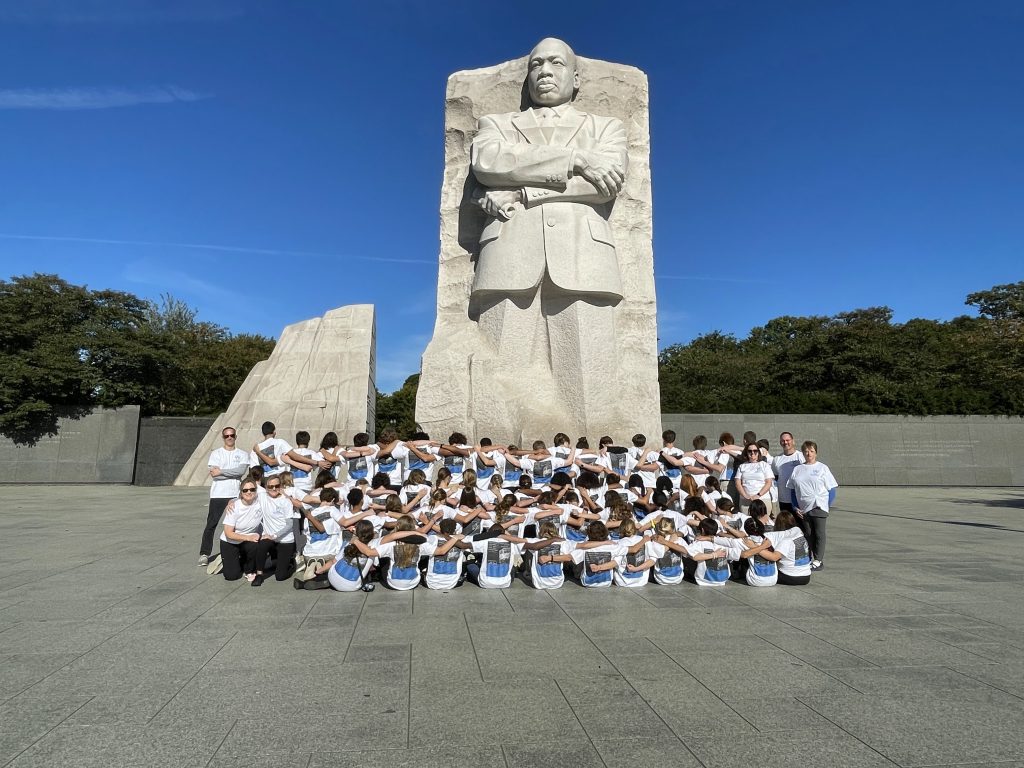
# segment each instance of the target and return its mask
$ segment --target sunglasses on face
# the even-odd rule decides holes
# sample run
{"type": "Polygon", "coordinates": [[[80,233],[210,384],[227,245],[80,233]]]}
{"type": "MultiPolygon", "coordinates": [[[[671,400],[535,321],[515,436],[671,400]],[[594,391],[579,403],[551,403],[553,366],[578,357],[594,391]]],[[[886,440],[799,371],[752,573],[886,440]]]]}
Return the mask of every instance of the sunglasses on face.
{"type": "Polygon", "coordinates": [[[241,490],[242,493],[255,493],[257,489],[253,488],[246,488],[241,490]]]}
{"type": "Polygon", "coordinates": [[[233,433],[231,434],[227,434],[223,435],[224,440],[225,439],[233,439],[237,436],[233,433]]]}
{"type": "Polygon", "coordinates": [[[758,450],[749,450],[745,452],[748,454],[751,455],[759,454],[761,452],[758,450]]]}
{"type": "Polygon", "coordinates": [[[267,485],[267,490],[272,490],[279,489],[283,486],[280,484],[274,484],[272,485],[267,485]]]}

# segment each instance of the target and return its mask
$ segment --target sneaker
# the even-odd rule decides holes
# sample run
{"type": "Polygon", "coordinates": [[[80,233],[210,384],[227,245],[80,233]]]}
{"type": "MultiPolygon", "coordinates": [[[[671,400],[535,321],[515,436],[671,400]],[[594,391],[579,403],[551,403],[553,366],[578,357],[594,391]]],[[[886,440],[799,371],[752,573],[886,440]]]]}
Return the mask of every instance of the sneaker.
{"type": "Polygon", "coordinates": [[[200,555],[198,559],[197,565],[200,567],[207,567],[209,563],[209,557],[206,555],[200,555]]]}
{"type": "Polygon", "coordinates": [[[316,571],[319,564],[317,560],[309,560],[306,565],[304,573],[302,577],[304,581],[312,580],[317,576],[316,571]]]}
{"type": "Polygon", "coordinates": [[[811,565],[811,571],[819,571],[823,570],[824,566],[823,562],[819,560],[814,560],[811,565]]]}
{"type": "Polygon", "coordinates": [[[221,556],[218,554],[211,558],[207,567],[207,575],[213,575],[221,573],[223,569],[223,564],[221,556]]]}
{"type": "Polygon", "coordinates": [[[293,585],[294,589],[299,590],[304,589],[304,582],[298,578],[293,578],[293,585]]]}
{"type": "Polygon", "coordinates": [[[304,570],[306,562],[304,555],[298,554],[295,559],[295,571],[298,572],[304,570]]]}
{"type": "Polygon", "coordinates": [[[371,583],[366,583],[361,587],[361,591],[366,592],[371,592],[375,590],[375,584],[371,583]]]}
{"type": "Polygon", "coordinates": [[[262,585],[265,579],[264,574],[257,574],[251,583],[251,587],[258,587],[262,585]]]}
{"type": "Polygon", "coordinates": [[[254,573],[247,573],[245,574],[244,575],[244,579],[252,584],[256,578],[256,574],[254,573]]]}

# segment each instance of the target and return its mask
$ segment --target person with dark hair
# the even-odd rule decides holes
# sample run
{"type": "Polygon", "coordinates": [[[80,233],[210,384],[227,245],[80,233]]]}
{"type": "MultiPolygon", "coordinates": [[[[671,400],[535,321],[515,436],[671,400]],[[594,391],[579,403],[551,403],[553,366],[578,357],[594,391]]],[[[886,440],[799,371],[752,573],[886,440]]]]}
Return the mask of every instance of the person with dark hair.
{"type": "Polygon", "coordinates": [[[774,530],[765,532],[763,542],[745,553],[746,556],[752,556],[770,548],[780,555],[777,561],[778,584],[803,586],[809,583],[811,576],[811,563],[810,548],[804,535],[797,523],[794,513],[782,510],[776,519],[774,530]]]}
{"type": "Polygon", "coordinates": [[[745,509],[754,499],[761,499],[767,506],[771,504],[770,490],[774,481],[774,476],[769,465],[762,458],[761,450],[756,443],[751,442],[746,445],[744,451],[744,461],[736,467],[735,481],[741,510],[745,509]]]}
{"type": "Polygon", "coordinates": [[[801,465],[795,467],[787,484],[793,491],[797,513],[807,521],[810,531],[810,546],[814,558],[810,568],[814,571],[821,570],[824,566],[824,560],[826,540],[826,525],[831,505],[834,503],[835,495],[838,484],[828,466],[817,460],[817,443],[808,439],[800,447],[806,461],[801,465]]]}
{"type": "Polygon", "coordinates": [[[260,465],[263,469],[265,478],[284,472],[289,468],[284,457],[293,450],[291,445],[284,440],[276,436],[276,427],[273,422],[268,421],[263,423],[262,428],[263,440],[252,447],[252,455],[250,459],[250,465],[260,465]]]}
{"type": "Polygon", "coordinates": [[[687,577],[692,579],[700,586],[709,586],[720,587],[726,584],[730,577],[727,551],[714,542],[720,530],[717,521],[706,517],[698,523],[696,539],[691,543],[678,545],[686,554],[693,565],[687,568],[687,577]]]}
{"type": "Polygon", "coordinates": [[[590,588],[600,588],[609,587],[613,582],[613,571],[621,566],[627,549],[617,542],[610,541],[608,530],[605,524],[599,520],[594,520],[587,527],[587,541],[577,543],[575,548],[570,554],[550,556],[554,562],[567,562],[569,558],[574,564],[575,574],[582,586],[590,588]]]}

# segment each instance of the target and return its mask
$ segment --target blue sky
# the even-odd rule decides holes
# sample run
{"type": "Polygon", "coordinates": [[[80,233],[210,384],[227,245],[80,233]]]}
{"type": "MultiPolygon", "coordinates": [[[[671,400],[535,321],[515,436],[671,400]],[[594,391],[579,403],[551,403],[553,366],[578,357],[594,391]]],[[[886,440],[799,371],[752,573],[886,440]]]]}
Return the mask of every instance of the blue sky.
{"type": "Polygon", "coordinates": [[[94,288],[116,288],[154,299],[168,292],[233,331],[277,336],[284,325],[351,303],[375,303],[378,311],[378,388],[390,392],[414,371],[433,329],[445,82],[449,73],[519,57],[543,36],[563,36],[581,55],[636,65],[650,76],[655,265],[661,348],[716,329],[738,335],[781,314],[827,314],[888,304],[898,320],[962,315],[966,293],[1021,279],[1024,238],[1024,5],[1016,0],[897,2],[567,2],[539,4],[447,2],[235,2],[231,0],[3,0],[0,8],[0,278],[42,270],[94,288]]]}

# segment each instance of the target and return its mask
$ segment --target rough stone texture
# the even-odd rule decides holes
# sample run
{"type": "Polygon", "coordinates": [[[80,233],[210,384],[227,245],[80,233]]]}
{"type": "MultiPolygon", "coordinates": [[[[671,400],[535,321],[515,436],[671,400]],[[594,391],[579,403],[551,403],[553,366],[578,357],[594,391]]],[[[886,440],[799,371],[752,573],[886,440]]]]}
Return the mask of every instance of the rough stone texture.
{"type": "Polygon", "coordinates": [[[724,414],[663,414],[664,428],[676,430],[680,447],[688,448],[693,435],[704,434],[713,446],[722,432],[729,431],[738,441],[748,428],[772,443],[772,454],[779,452],[778,437],[783,430],[793,432],[798,446],[803,440],[810,439],[818,443],[820,459],[829,465],[841,485],[861,485],[1024,486],[1024,418],[989,416],[932,416],[924,417],[888,416],[724,414]]]}
{"type": "Polygon", "coordinates": [[[222,444],[219,434],[224,424],[235,427],[238,435],[237,447],[247,450],[262,438],[260,433],[262,422],[271,421],[277,426],[277,435],[294,445],[295,432],[307,430],[316,444],[325,432],[336,431],[342,443],[358,432],[367,431],[373,434],[375,411],[375,318],[373,305],[350,305],[331,310],[325,316],[286,326],[269,359],[256,364],[239,389],[226,412],[218,416],[175,480],[175,485],[203,485],[209,482],[207,463],[211,451],[222,444]]]}
{"type": "Polygon", "coordinates": [[[119,409],[98,409],[80,418],[61,418],[58,422],[58,433],[53,436],[44,436],[34,446],[18,445],[5,438],[0,439],[0,483],[132,483],[139,423],[140,406],[127,406],[119,409]]]}
{"type": "Polygon", "coordinates": [[[585,112],[622,119],[627,131],[629,167],[625,185],[615,201],[609,221],[614,236],[625,298],[615,310],[615,338],[608,339],[607,348],[618,364],[613,383],[607,389],[615,394],[587,404],[588,416],[579,420],[563,412],[551,413],[551,400],[537,383],[550,373],[531,369],[512,357],[494,361],[490,345],[468,313],[475,259],[486,216],[469,198],[476,184],[469,171],[469,151],[480,116],[519,110],[525,106],[526,57],[490,67],[453,73],[447,83],[445,128],[445,168],[441,197],[441,239],[436,322],[433,337],[424,355],[417,401],[417,421],[433,436],[445,437],[454,430],[516,443],[549,437],[559,431],[596,438],[607,432],[621,442],[637,431],[656,436],[661,430],[657,370],[657,329],[652,247],[652,209],[648,119],[647,76],[636,68],[581,57],[577,59],[582,84],[574,106],[585,112]]]}
{"type": "Polygon", "coordinates": [[[135,462],[134,484],[151,486],[172,485],[178,474],[190,457],[197,444],[204,439],[214,419],[209,417],[145,417],[140,420],[138,444],[135,462]]]}

